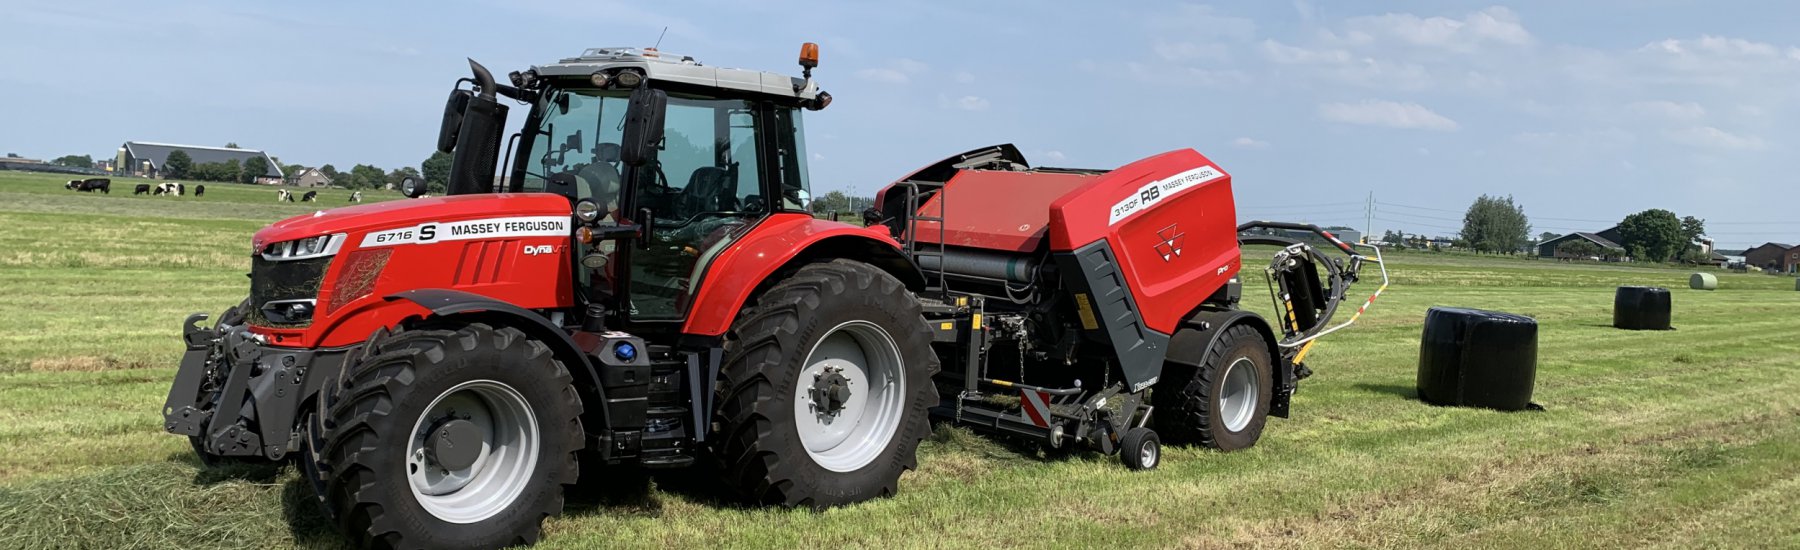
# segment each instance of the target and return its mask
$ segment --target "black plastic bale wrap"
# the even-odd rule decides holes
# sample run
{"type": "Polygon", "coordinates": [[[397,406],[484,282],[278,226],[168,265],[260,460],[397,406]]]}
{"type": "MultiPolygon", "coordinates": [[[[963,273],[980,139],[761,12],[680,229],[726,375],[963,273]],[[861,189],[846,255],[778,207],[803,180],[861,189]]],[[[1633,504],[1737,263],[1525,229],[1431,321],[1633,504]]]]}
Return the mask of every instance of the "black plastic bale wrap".
{"type": "Polygon", "coordinates": [[[1530,408],[1535,376],[1537,341],[1537,325],[1534,319],[1514,314],[1463,308],[1432,307],[1426,315],[1421,343],[1417,388],[1421,399],[1435,405],[1480,407],[1511,411],[1530,408]]]}
{"type": "Polygon", "coordinates": [[[1615,298],[1613,324],[1615,328],[1631,330],[1671,330],[1671,294],[1668,289],[1657,287],[1622,286],[1617,288],[1615,298]]]}

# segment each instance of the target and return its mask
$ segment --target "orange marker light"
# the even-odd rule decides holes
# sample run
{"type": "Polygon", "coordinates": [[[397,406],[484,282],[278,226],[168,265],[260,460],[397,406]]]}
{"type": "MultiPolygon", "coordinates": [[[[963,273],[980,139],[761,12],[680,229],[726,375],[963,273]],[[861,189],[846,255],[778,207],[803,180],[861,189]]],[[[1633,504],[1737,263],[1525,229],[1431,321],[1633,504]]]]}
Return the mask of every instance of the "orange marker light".
{"type": "Polygon", "coordinates": [[[817,43],[807,42],[802,45],[799,58],[799,63],[803,68],[810,69],[818,66],[819,49],[817,43]]]}

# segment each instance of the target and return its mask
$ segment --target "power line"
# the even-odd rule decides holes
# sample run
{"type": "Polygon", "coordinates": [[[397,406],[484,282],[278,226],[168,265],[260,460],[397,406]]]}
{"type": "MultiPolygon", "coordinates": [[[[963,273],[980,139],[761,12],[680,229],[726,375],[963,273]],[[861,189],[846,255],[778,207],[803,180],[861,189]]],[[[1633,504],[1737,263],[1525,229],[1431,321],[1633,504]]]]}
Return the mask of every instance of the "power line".
{"type": "Polygon", "coordinates": [[[1432,216],[1407,212],[1395,211],[1382,211],[1383,213],[1388,214],[1412,217],[1455,222],[1461,222],[1465,220],[1456,218],[1450,218],[1438,216],[1432,216]]]}
{"type": "Polygon", "coordinates": [[[1410,208],[1422,210],[1456,213],[1463,213],[1463,211],[1447,209],[1416,206],[1392,203],[1378,202],[1377,201],[1376,206],[1389,206],[1405,208],[1410,208]]]}

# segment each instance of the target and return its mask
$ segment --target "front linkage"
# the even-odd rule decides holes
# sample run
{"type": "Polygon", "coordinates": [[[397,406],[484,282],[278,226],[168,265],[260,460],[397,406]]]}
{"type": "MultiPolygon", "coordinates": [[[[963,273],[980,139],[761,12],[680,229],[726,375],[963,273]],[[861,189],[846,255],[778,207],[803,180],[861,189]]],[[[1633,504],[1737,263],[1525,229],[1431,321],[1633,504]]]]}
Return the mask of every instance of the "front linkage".
{"type": "Polygon", "coordinates": [[[209,316],[203,313],[191,314],[183,323],[184,355],[164,408],[165,430],[188,437],[202,457],[208,461],[222,457],[280,459],[299,447],[295,421],[301,406],[315,395],[323,381],[341,365],[351,348],[310,350],[276,348],[265,345],[264,337],[250,332],[234,309],[221,316],[219,323],[208,329],[197,325],[209,316]]]}

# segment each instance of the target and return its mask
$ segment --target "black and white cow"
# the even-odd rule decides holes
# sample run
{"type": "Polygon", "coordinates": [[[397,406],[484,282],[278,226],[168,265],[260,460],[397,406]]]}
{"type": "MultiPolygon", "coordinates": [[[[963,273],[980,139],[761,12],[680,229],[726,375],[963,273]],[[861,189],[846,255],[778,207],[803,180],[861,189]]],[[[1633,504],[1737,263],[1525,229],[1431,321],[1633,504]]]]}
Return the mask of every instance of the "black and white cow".
{"type": "Polygon", "coordinates": [[[134,191],[134,195],[151,194],[151,186],[148,184],[136,184],[134,191]]]}
{"type": "Polygon", "coordinates": [[[292,194],[288,190],[282,189],[277,189],[277,202],[293,202],[294,200],[292,194]]]}
{"type": "Polygon", "coordinates": [[[307,191],[302,198],[302,202],[315,202],[318,195],[317,191],[307,191]]]}
{"type": "Polygon", "coordinates": [[[348,202],[358,203],[362,202],[362,195],[360,191],[354,191],[349,197],[348,202]]]}
{"type": "Polygon", "coordinates": [[[205,190],[205,186],[202,184],[196,184],[196,192],[195,196],[200,197],[204,195],[205,190]]]}
{"type": "Polygon", "coordinates": [[[171,182],[163,182],[165,183],[158,184],[154,193],[155,196],[175,196],[179,194],[181,190],[179,183],[171,182]]]}
{"type": "Polygon", "coordinates": [[[110,194],[110,179],[104,178],[91,178],[84,180],[70,180],[64,188],[85,192],[99,191],[106,194],[110,194]]]}

